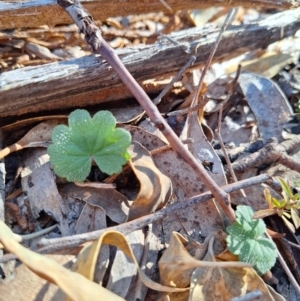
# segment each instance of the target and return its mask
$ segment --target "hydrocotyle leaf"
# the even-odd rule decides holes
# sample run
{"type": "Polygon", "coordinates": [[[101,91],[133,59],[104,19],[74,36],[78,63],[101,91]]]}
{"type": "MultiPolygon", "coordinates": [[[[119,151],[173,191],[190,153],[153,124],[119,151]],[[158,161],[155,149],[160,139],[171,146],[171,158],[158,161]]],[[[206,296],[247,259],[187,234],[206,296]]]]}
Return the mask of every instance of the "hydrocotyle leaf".
{"type": "Polygon", "coordinates": [[[263,220],[252,220],[253,212],[249,206],[237,206],[236,219],[235,223],[226,228],[229,234],[226,239],[228,248],[233,254],[238,255],[240,261],[251,263],[259,273],[264,274],[274,266],[276,260],[277,254],[276,244],[272,241],[262,236],[266,229],[263,220]]]}
{"type": "Polygon", "coordinates": [[[54,170],[57,175],[67,178],[68,181],[84,181],[90,172],[92,159],[94,160],[101,170],[101,171],[110,174],[121,172],[122,166],[128,161],[129,157],[127,150],[131,142],[131,135],[125,130],[120,128],[116,128],[116,120],[109,111],[101,111],[97,113],[91,118],[90,114],[85,110],[77,109],[69,115],[68,126],[62,125],[55,127],[52,133],[52,143],[48,148],[48,152],[50,156],[50,161],[54,167],[54,170]]]}

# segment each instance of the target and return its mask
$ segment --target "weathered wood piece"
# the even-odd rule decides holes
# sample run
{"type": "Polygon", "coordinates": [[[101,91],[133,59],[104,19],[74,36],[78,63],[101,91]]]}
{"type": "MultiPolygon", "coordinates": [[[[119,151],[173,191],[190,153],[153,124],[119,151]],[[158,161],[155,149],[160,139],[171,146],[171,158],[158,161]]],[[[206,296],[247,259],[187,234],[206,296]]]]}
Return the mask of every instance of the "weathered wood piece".
{"type": "MultiPolygon", "coordinates": [[[[0,3],[0,29],[8,28],[27,27],[34,27],[46,24],[50,25],[63,24],[70,24],[72,21],[64,11],[57,4],[57,0],[33,0],[11,1],[2,1],[0,3]]],[[[81,3],[85,6],[88,11],[93,12],[94,19],[104,20],[109,17],[115,16],[153,12],[160,11],[167,11],[167,9],[159,0],[151,1],[121,0],[116,0],[112,1],[104,0],[93,1],[89,0],[82,0],[81,3]]],[[[174,11],[179,10],[202,8],[213,6],[227,6],[262,7],[284,9],[300,7],[300,0],[230,0],[232,1],[224,0],[168,0],[167,3],[174,11]]]]}
{"type": "MultiPolygon", "coordinates": [[[[115,73],[101,57],[93,55],[63,62],[58,62],[38,67],[30,67],[6,72],[0,75],[0,117],[18,115],[33,112],[39,112],[57,109],[78,107],[122,99],[131,96],[131,94],[115,73]]],[[[153,45],[148,45],[132,48],[123,49],[118,52],[123,62],[130,72],[140,83],[147,79],[153,78],[177,72],[197,50],[197,59],[195,65],[200,65],[205,62],[218,35],[218,29],[204,29],[194,28],[171,34],[170,37],[182,45],[175,45],[164,38],[153,45]],[[191,53],[186,53],[186,46],[190,47],[191,53]]],[[[288,36],[292,36],[300,27],[300,9],[297,9],[276,14],[260,22],[245,26],[233,26],[224,33],[215,57],[219,61],[243,53],[248,49],[257,49],[288,36]]]]}

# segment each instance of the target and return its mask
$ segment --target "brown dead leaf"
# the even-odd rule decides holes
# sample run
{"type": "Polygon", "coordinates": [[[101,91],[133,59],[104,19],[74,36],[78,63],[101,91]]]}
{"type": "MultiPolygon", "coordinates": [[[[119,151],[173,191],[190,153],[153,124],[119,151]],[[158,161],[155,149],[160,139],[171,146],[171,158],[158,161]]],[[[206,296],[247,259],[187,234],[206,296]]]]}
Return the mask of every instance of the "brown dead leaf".
{"type": "MultiPolygon", "coordinates": [[[[252,72],[267,78],[271,78],[278,74],[284,67],[293,62],[293,57],[289,54],[280,53],[272,52],[268,52],[260,57],[249,61],[243,61],[240,63],[243,71],[252,72]]],[[[225,71],[229,73],[235,72],[238,66],[237,65],[231,66],[225,71]]]]}
{"type": "Polygon", "coordinates": [[[283,125],[287,122],[289,117],[292,113],[292,109],[286,97],[277,84],[271,80],[255,74],[246,72],[243,72],[239,77],[238,81],[247,101],[257,120],[260,136],[265,144],[270,138],[277,138],[279,142],[283,141],[282,133],[283,125]]]}
{"type": "Polygon", "coordinates": [[[63,206],[62,199],[57,189],[54,173],[51,169],[48,155],[46,149],[37,148],[29,151],[24,160],[24,167],[21,173],[21,178],[23,191],[27,196],[29,200],[29,204],[34,218],[38,218],[41,211],[43,211],[60,223],[60,229],[63,236],[71,234],[68,221],[62,214],[68,211],[63,206]]]}
{"type": "Polygon", "coordinates": [[[77,199],[81,200],[89,204],[89,205],[103,208],[106,214],[110,219],[119,224],[124,222],[127,220],[129,209],[129,205],[126,197],[114,189],[102,189],[90,187],[80,187],[72,183],[69,183],[59,187],[59,192],[64,195],[77,199]]]}
{"type": "MultiPolygon", "coordinates": [[[[116,254],[111,269],[108,282],[106,288],[112,292],[122,297],[127,299],[127,295],[129,292],[132,283],[137,271],[137,268],[134,262],[127,257],[121,249],[117,249],[116,254]]],[[[144,237],[143,230],[138,230],[126,235],[126,238],[131,247],[137,262],[140,262],[144,249],[144,237]]]]}
{"type": "MultiPolygon", "coordinates": [[[[183,200],[201,193],[207,190],[207,189],[192,168],[171,149],[168,149],[153,155],[153,159],[157,168],[165,174],[171,179],[174,192],[178,200],[183,200]]],[[[189,235],[196,239],[198,239],[199,234],[206,236],[214,231],[223,227],[223,222],[222,218],[214,219],[211,214],[207,201],[191,208],[186,208],[181,210],[175,215],[170,216],[164,220],[165,239],[169,242],[172,231],[178,231],[183,228],[182,224],[183,224],[189,235]],[[177,216],[180,215],[180,222],[177,216]]],[[[132,139],[139,142],[150,151],[154,150],[156,148],[167,145],[163,141],[154,135],[140,128],[131,126],[124,127],[131,132],[132,139]]]]}
{"type": "Polygon", "coordinates": [[[39,124],[32,129],[22,138],[19,141],[12,145],[0,151],[0,159],[3,158],[12,152],[31,147],[47,147],[49,144],[51,140],[51,136],[53,128],[59,124],[63,123],[62,122],[61,120],[53,119],[55,120],[51,120],[43,122],[39,124]]]}
{"type": "Polygon", "coordinates": [[[75,227],[73,232],[74,236],[76,234],[85,233],[97,230],[103,229],[107,227],[105,210],[104,209],[100,207],[96,207],[86,203],[78,219],[75,227]]]}
{"type": "Polygon", "coordinates": [[[169,292],[181,292],[186,291],[186,289],[176,288],[164,286],[154,282],[145,275],[143,271],[139,268],[138,263],[134,255],[131,247],[123,234],[119,232],[115,231],[107,231],[100,236],[98,240],[82,249],[78,256],[78,257],[73,270],[91,280],[93,279],[95,270],[95,265],[99,251],[103,243],[115,246],[122,250],[122,252],[131,259],[134,263],[137,269],[140,278],[145,285],[153,290],[169,292]]]}
{"type": "MultiPolygon", "coordinates": [[[[14,268],[13,279],[6,279],[5,283],[0,283],[0,301],[60,301],[55,298],[58,293],[59,288],[54,284],[48,282],[32,272],[31,270],[27,268],[25,264],[19,264],[14,268]]],[[[70,269],[72,265],[72,261],[75,257],[75,255],[64,254],[64,255],[59,254],[51,255],[48,254],[43,256],[50,258],[54,261],[58,263],[68,269],[70,269]]]]}
{"type": "Polygon", "coordinates": [[[34,117],[26,119],[19,120],[11,124],[5,125],[1,127],[1,128],[4,133],[14,131],[30,125],[36,124],[38,122],[54,120],[56,120],[61,123],[67,123],[68,115],[49,115],[47,116],[42,116],[34,117]]]}
{"type": "Polygon", "coordinates": [[[171,180],[160,171],[155,165],[149,152],[139,142],[133,142],[128,150],[131,157],[130,164],[140,183],[140,189],[138,195],[131,205],[129,212],[128,220],[132,220],[145,215],[149,214],[162,207],[168,202],[172,192],[172,185],[171,180]]]}
{"type": "Polygon", "coordinates": [[[124,300],[124,299],[112,293],[108,290],[79,274],[68,270],[53,260],[47,257],[34,252],[24,247],[15,241],[12,231],[0,220],[0,240],[6,250],[14,254],[32,271],[42,278],[47,280],[48,282],[53,283],[60,287],[65,294],[69,297],[69,300],[78,301],[115,300],[113,301],[124,300]]]}
{"type": "MultiPolygon", "coordinates": [[[[91,205],[88,203],[86,203],[77,221],[73,234],[77,234],[89,232],[91,231],[103,229],[107,227],[106,218],[106,213],[103,208],[91,205]]],[[[109,263],[109,254],[110,254],[108,245],[103,245],[99,253],[96,265],[96,269],[94,277],[95,282],[102,283],[104,277],[109,263]]]]}
{"type": "MultiPolygon", "coordinates": [[[[191,280],[191,274],[195,268],[199,268],[203,269],[208,266],[211,270],[215,267],[221,267],[220,263],[212,261],[202,261],[198,260],[204,257],[206,248],[208,243],[214,235],[217,235],[218,239],[225,241],[222,234],[219,230],[217,234],[213,234],[208,237],[203,245],[198,245],[200,251],[195,250],[196,258],[190,255],[187,249],[189,245],[188,240],[184,238],[181,234],[174,232],[172,234],[169,246],[163,255],[159,262],[160,276],[162,283],[166,285],[181,287],[186,287],[190,284],[191,280]]],[[[187,295],[171,294],[169,296],[171,300],[186,300],[187,295]]],[[[236,265],[236,263],[222,263],[223,267],[227,265],[236,265]]],[[[248,266],[250,264],[238,263],[239,267],[248,266]]],[[[224,243],[222,249],[224,251],[224,243]]]]}
{"type": "MultiPolygon", "coordinates": [[[[214,268],[204,268],[195,270],[192,276],[192,288],[190,292],[189,301],[208,301],[221,300],[230,300],[235,297],[240,297],[254,290],[259,290],[263,295],[256,300],[265,301],[272,301],[279,300],[284,301],[285,299],[281,296],[277,294],[276,298],[273,298],[273,292],[270,291],[268,286],[264,282],[262,278],[255,272],[253,268],[247,267],[243,268],[229,267],[223,268],[218,267],[214,268]]],[[[225,251],[217,257],[218,260],[222,260],[222,262],[230,261],[232,262],[238,259],[236,257],[227,251],[225,251]]],[[[216,261],[213,252],[209,251],[203,260],[209,260],[216,261]]]]}

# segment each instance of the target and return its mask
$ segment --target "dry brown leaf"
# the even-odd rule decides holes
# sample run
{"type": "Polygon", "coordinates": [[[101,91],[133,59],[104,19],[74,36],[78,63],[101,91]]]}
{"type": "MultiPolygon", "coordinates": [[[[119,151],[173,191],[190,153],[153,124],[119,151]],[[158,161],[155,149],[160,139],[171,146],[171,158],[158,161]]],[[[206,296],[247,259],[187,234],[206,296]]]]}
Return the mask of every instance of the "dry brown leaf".
{"type": "MultiPolygon", "coordinates": [[[[243,61],[240,63],[243,71],[252,72],[267,78],[271,78],[278,74],[284,67],[293,62],[293,57],[289,54],[268,52],[260,57],[249,61],[243,61]]],[[[238,66],[234,65],[227,68],[226,72],[231,73],[236,71],[238,66]]]]}
{"type": "MultiPolygon", "coordinates": [[[[253,269],[254,268],[240,268],[230,267],[222,268],[216,267],[218,268],[204,268],[195,270],[192,276],[192,288],[190,292],[189,301],[209,301],[220,300],[220,299],[228,301],[235,297],[240,297],[254,290],[259,290],[263,295],[256,300],[262,301],[272,301],[279,300],[284,301],[284,298],[277,294],[276,299],[272,296],[274,292],[270,292],[269,288],[253,269]]],[[[231,255],[227,250],[218,256],[218,260],[222,260],[224,262],[237,260],[235,255],[231,255]]],[[[204,259],[214,261],[216,260],[212,252],[208,252],[204,259]]]]}
{"type": "MultiPolygon", "coordinates": [[[[199,268],[203,269],[206,267],[213,268],[221,266],[220,263],[212,261],[202,261],[198,260],[190,255],[187,249],[188,245],[188,240],[184,238],[180,233],[173,232],[171,238],[169,246],[163,255],[159,262],[160,273],[160,277],[164,285],[169,285],[174,286],[185,287],[190,284],[191,275],[194,269],[199,268]]],[[[204,256],[204,252],[203,252],[207,245],[207,242],[211,240],[212,235],[210,235],[204,245],[199,245],[200,249],[200,253],[197,254],[197,258],[202,259],[201,257],[204,256]]],[[[171,294],[169,296],[171,300],[186,300],[187,296],[188,295],[182,296],[178,294],[171,294]]],[[[249,264],[241,263],[234,263],[222,263],[223,267],[227,265],[236,265],[240,267],[245,266],[249,266],[249,264]]],[[[218,238],[224,240],[223,236],[217,233],[218,238]]],[[[223,248],[224,251],[224,245],[223,248]]]]}
{"type": "Polygon", "coordinates": [[[69,209],[68,206],[63,207],[62,199],[57,189],[55,180],[55,176],[50,166],[49,158],[46,149],[38,148],[28,150],[27,156],[24,159],[24,167],[21,173],[21,179],[23,191],[27,195],[32,214],[33,214],[34,218],[38,218],[41,211],[43,211],[55,219],[60,225],[60,230],[63,236],[69,235],[71,234],[69,226],[70,222],[63,215],[63,213],[67,213],[69,209]]]}
{"type": "Polygon", "coordinates": [[[134,263],[137,269],[140,278],[145,285],[150,288],[154,290],[168,292],[182,292],[186,291],[186,289],[170,287],[164,286],[154,282],[145,275],[143,271],[139,268],[138,263],[126,238],[122,233],[115,231],[110,231],[108,230],[100,236],[98,240],[82,249],[78,256],[78,257],[73,270],[91,280],[93,279],[95,270],[95,266],[97,259],[98,254],[102,244],[108,244],[113,245],[117,247],[123,251],[134,263]]]}
{"type": "MultiPolygon", "coordinates": [[[[136,274],[137,268],[133,262],[124,254],[122,250],[117,249],[115,258],[112,264],[108,282],[106,288],[112,292],[122,297],[127,299],[127,294],[129,293],[131,285],[136,274]]],[[[139,230],[132,232],[125,237],[132,248],[132,251],[135,257],[137,262],[140,262],[144,249],[144,238],[143,230],[139,230]]]]}
{"type": "Polygon", "coordinates": [[[96,207],[86,203],[78,219],[75,227],[73,232],[74,236],[76,234],[85,233],[97,230],[103,229],[107,227],[105,210],[104,209],[100,207],[96,207]]]}
{"type": "MultiPolygon", "coordinates": [[[[107,228],[106,217],[106,213],[103,208],[91,205],[88,203],[86,203],[77,221],[73,234],[77,234],[84,233],[96,230],[107,228]]],[[[96,265],[96,269],[94,277],[95,282],[102,283],[105,274],[109,263],[109,246],[107,245],[102,246],[102,247],[98,257],[96,265]]]]}
{"type": "MultiPolygon", "coordinates": [[[[189,197],[192,197],[207,190],[207,189],[192,168],[171,149],[168,149],[153,155],[153,159],[157,168],[165,174],[171,179],[174,192],[178,200],[183,200],[189,197]]],[[[221,218],[215,219],[214,218],[209,211],[208,201],[195,206],[180,210],[177,214],[164,219],[165,240],[169,242],[172,231],[178,231],[183,228],[182,224],[184,224],[185,228],[194,239],[198,239],[199,234],[206,236],[208,235],[217,229],[223,228],[223,221],[221,218]],[[178,219],[177,215],[180,215],[180,222],[178,219]]],[[[167,145],[163,141],[154,135],[140,128],[131,126],[126,126],[125,128],[130,131],[133,140],[140,142],[146,148],[151,151],[159,147],[167,145]]]]}
{"type": "Polygon", "coordinates": [[[39,124],[32,129],[22,138],[19,141],[12,145],[0,151],[0,159],[3,158],[12,152],[20,150],[24,148],[35,147],[47,147],[49,144],[51,140],[51,136],[53,128],[59,124],[63,123],[62,122],[61,120],[53,119],[55,120],[51,120],[43,122],[39,124]]]}
{"type": "Polygon", "coordinates": [[[38,122],[48,121],[52,120],[56,120],[61,123],[67,123],[68,115],[50,115],[46,116],[41,116],[24,119],[14,122],[14,123],[2,126],[1,128],[4,133],[14,131],[30,125],[36,124],[38,122]]]}
{"type": "Polygon", "coordinates": [[[277,84],[271,80],[252,73],[244,72],[239,76],[238,81],[247,101],[257,120],[260,135],[264,143],[267,143],[270,138],[277,138],[279,142],[283,141],[282,133],[283,125],[287,122],[289,117],[292,113],[292,109],[286,97],[277,84]]]}
{"type": "MultiPolygon", "coordinates": [[[[59,289],[55,284],[50,283],[32,272],[31,270],[27,268],[25,264],[19,264],[14,268],[13,279],[6,279],[5,283],[0,283],[0,301],[60,301],[55,298],[58,293],[59,289]]],[[[60,254],[50,255],[48,254],[43,256],[50,258],[66,268],[70,269],[72,265],[72,261],[75,257],[75,255],[65,254],[60,254]]]]}
{"type": "Polygon", "coordinates": [[[171,180],[158,169],[154,163],[149,152],[139,142],[133,142],[128,151],[131,157],[130,164],[134,172],[140,183],[140,189],[138,195],[131,205],[129,212],[128,220],[132,220],[145,215],[149,214],[162,207],[168,202],[172,192],[172,185],[171,180]]]}
{"type": "Polygon", "coordinates": [[[128,216],[129,209],[129,205],[126,197],[114,189],[102,189],[90,187],[80,187],[72,183],[69,183],[59,187],[59,192],[64,195],[77,199],[81,200],[93,206],[99,207],[103,208],[107,216],[112,220],[117,223],[122,223],[126,221],[128,216]]]}
{"type": "Polygon", "coordinates": [[[69,297],[69,300],[78,301],[88,301],[109,300],[120,301],[124,299],[116,295],[99,285],[89,280],[85,277],[77,273],[68,270],[53,260],[47,257],[34,252],[24,247],[15,241],[12,231],[0,220],[0,240],[6,250],[14,254],[30,269],[39,276],[47,280],[48,282],[53,283],[60,287],[65,294],[69,297]]]}

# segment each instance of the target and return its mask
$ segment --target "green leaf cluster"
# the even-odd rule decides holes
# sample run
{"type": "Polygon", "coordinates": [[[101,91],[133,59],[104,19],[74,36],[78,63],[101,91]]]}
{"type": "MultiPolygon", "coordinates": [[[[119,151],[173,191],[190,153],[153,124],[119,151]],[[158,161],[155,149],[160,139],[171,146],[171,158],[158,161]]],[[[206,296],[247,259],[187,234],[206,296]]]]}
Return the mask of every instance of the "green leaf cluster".
{"type": "Polygon", "coordinates": [[[128,161],[130,157],[127,150],[131,142],[131,136],[129,132],[120,128],[116,128],[116,120],[109,111],[100,111],[91,118],[90,114],[86,110],[78,109],[70,114],[68,120],[68,126],[64,125],[59,125],[53,129],[52,136],[52,143],[48,148],[48,153],[50,157],[50,161],[54,168],[55,173],[59,176],[65,178],[69,181],[84,181],[90,172],[92,161],[93,159],[99,167],[101,171],[110,175],[116,173],[121,172],[122,166],[128,161]]]}
{"type": "Polygon", "coordinates": [[[274,266],[277,255],[277,249],[274,242],[264,237],[263,235],[266,229],[264,221],[260,219],[254,220],[252,219],[253,213],[252,209],[248,206],[237,206],[236,217],[236,221],[227,228],[228,235],[226,239],[229,251],[238,256],[240,261],[252,264],[257,271],[261,274],[263,274],[270,270],[274,266]]]}

